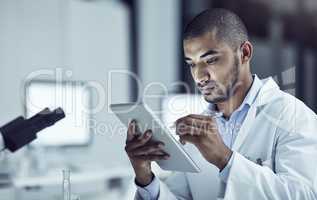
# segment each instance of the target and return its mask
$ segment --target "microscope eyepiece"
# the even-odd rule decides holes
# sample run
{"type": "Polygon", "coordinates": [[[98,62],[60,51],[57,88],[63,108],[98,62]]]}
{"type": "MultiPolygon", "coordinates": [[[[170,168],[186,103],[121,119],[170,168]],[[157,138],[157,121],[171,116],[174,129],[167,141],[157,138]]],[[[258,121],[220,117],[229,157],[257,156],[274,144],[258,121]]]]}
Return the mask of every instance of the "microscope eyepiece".
{"type": "Polygon", "coordinates": [[[40,112],[28,119],[28,122],[29,126],[32,126],[35,132],[39,132],[41,130],[45,128],[53,125],[58,121],[65,117],[64,111],[60,108],[54,109],[56,110],[50,111],[47,107],[40,112]]]}
{"type": "Polygon", "coordinates": [[[54,123],[64,118],[65,116],[65,114],[62,108],[58,108],[53,111],[51,112],[55,114],[51,114],[51,118],[50,116],[51,119],[54,123]]]}

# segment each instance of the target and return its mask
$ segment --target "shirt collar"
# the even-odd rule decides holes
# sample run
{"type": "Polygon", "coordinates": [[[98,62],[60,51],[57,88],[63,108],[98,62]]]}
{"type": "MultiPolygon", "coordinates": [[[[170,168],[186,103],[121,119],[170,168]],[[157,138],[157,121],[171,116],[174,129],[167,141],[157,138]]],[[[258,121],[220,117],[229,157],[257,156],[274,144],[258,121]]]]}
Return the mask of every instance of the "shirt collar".
{"type": "MultiPolygon", "coordinates": [[[[258,93],[263,85],[262,81],[260,80],[256,74],[255,74],[251,76],[253,76],[253,81],[251,87],[248,92],[242,103],[237,109],[237,111],[239,111],[243,109],[246,105],[250,107],[254,102],[258,93]]],[[[208,109],[214,112],[218,112],[215,109],[215,104],[210,103],[208,106],[208,109]]]]}
{"type": "Polygon", "coordinates": [[[259,78],[258,78],[256,74],[254,74],[253,77],[253,82],[250,89],[249,90],[244,100],[240,106],[239,106],[238,110],[241,110],[244,106],[245,105],[251,106],[254,103],[258,93],[263,85],[263,84],[259,78]]]}

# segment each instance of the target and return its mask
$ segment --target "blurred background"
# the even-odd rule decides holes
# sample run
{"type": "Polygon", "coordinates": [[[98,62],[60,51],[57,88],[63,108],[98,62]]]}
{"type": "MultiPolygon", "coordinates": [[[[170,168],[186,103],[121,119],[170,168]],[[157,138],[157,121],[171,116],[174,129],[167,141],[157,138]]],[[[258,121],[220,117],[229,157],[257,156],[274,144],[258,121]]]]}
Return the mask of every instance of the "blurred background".
{"type": "MultiPolygon", "coordinates": [[[[272,76],[283,90],[297,97],[306,103],[312,110],[317,111],[316,77],[317,73],[317,0],[126,0],[0,0],[0,123],[4,124],[19,115],[30,116],[46,105],[52,107],[63,106],[69,120],[47,133],[39,133],[44,136],[37,142],[13,154],[5,152],[1,154],[0,171],[0,199],[30,200],[45,199],[61,199],[63,178],[62,169],[71,169],[72,192],[84,199],[132,199],[134,193],[133,172],[124,151],[125,137],[125,128],[109,109],[109,104],[144,100],[167,124],[181,115],[191,112],[200,112],[204,104],[194,86],[188,68],[184,65],[182,47],[182,32],[185,26],[195,15],[208,8],[227,8],[238,14],[246,25],[255,48],[251,71],[261,78],[272,76]],[[169,110],[171,100],[174,105],[181,105],[176,114],[169,110]],[[184,94],[190,98],[193,104],[184,105],[184,94]],[[56,92],[56,85],[62,88],[60,93],[56,92]]],[[[169,175],[154,166],[161,179],[169,175]]]]}

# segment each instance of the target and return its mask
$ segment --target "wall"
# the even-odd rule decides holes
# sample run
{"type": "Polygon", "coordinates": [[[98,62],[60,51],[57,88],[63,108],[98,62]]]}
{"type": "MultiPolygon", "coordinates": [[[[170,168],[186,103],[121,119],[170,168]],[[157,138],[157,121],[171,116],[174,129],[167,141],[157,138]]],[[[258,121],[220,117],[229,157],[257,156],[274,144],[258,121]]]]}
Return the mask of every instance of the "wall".
{"type": "Polygon", "coordinates": [[[179,54],[182,50],[180,42],[181,31],[180,28],[180,8],[181,2],[178,0],[162,0],[158,1],[138,0],[139,36],[139,70],[143,88],[143,93],[147,96],[144,101],[149,104],[155,109],[159,109],[159,98],[155,96],[164,93],[165,89],[169,90],[172,89],[172,85],[178,81],[180,76],[179,67],[179,54]]]}

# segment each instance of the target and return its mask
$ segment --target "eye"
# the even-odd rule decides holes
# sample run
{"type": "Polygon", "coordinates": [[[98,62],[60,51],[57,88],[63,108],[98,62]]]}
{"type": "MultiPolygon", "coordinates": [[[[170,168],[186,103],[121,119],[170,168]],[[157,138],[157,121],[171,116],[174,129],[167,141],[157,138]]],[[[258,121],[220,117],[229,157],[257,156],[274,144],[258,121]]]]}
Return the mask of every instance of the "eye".
{"type": "Polygon", "coordinates": [[[210,59],[209,59],[205,62],[209,65],[213,64],[218,61],[218,58],[212,58],[210,59]]]}
{"type": "Polygon", "coordinates": [[[193,63],[187,63],[187,66],[191,68],[195,67],[195,64],[193,63]]]}

